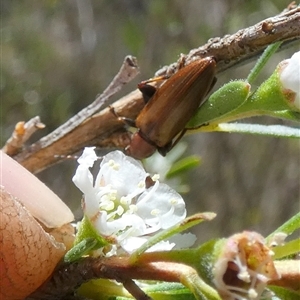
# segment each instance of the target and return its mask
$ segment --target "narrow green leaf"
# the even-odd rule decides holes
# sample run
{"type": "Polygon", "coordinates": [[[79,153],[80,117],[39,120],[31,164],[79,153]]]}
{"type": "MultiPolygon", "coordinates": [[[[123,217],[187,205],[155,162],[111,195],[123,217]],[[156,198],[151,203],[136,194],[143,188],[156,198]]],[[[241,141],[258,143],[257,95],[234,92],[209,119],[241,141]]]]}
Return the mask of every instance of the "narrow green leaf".
{"type": "Polygon", "coordinates": [[[266,240],[268,242],[273,239],[274,235],[277,233],[284,233],[288,235],[292,234],[294,231],[300,228],[300,212],[299,212],[282,225],[267,237],[266,240]]]}
{"type": "MultiPolygon", "coordinates": [[[[272,296],[271,300],[299,300],[300,298],[300,293],[298,292],[292,291],[281,287],[275,286],[268,286],[269,289],[274,292],[276,296],[272,296]]],[[[270,299],[270,297],[269,297],[268,298],[264,298],[261,300],[270,299]]]]}
{"type": "Polygon", "coordinates": [[[296,254],[300,252],[300,239],[296,239],[291,241],[290,241],[285,244],[281,246],[277,246],[272,249],[274,253],[273,259],[279,259],[292,255],[296,254]]]}
{"type": "Polygon", "coordinates": [[[289,120],[297,122],[300,122],[300,112],[289,110],[282,110],[284,111],[279,111],[273,112],[271,116],[278,118],[289,120]]]}
{"type": "Polygon", "coordinates": [[[191,169],[196,167],[199,166],[200,162],[200,158],[198,156],[194,155],[193,156],[189,156],[178,161],[173,164],[171,168],[166,175],[166,178],[170,179],[170,178],[178,176],[181,173],[188,171],[191,169]]]}
{"type": "Polygon", "coordinates": [[[82,241],[88,238],[92,238],[97,240],[99,248],[104,246],[107,245],[108,245],[108,241],[106,240],[96,232],[95,228],[92,225],[89,220],[86,216],[84,216],[78,227],[78,231],[75,238],[74,245],[76,245],[82,241]]]}
{"type": "Polygon", "coordinates": [[[193,293],[198,300],[221,300],[220,296],[219,296],[218,292],[209,285],[202,280],[196,272],[186,275],[183,274],[182,279],[183,284],[187,286],[193,293]]]}
{"type": "Polygon", "coordinates": [[[230,132],[250,134],[269,136],[283,137],[288,138],[300,138],[300,128],[291,127],[280,125],[264,125],[256,124],[236,123],[222,123],[217,125],[217,126],[213,128],[213,131],[230,132]]]}
{"type": "Polygon", "coordinates": [[[283,42],[278,42],[268,46],[264,51],[263,53],[257,61],[254,67],[251,71],[247,78],[247,81],[251,84],[252,84],[259,74],[270,58],[278,49],[282,43],[283,42]]]}
{"type": "Polygon", "coordinates": [[[217,123],[222,121],[228,114],[234,111],[245,102],[250,92],[250,85],[246,82],[242,80],[236,80],[238,81],[233,81],[226,84],[214,93],[206,100],[204,104],[200,106],[196,113],[193,117],[189,122],[186,127],[192,129],[211,122],[217,123]]]}
{"type": "Polygon", "coordinates": [[[83,256],[87,254],[92,250],[93,250],[98,243],[98,242],[96,239],[92,238],[88,238],[83,240],[70,249],[65,255],[64,258],[64,262],[69,263],[75,261],[79,259],[83,256]]]}

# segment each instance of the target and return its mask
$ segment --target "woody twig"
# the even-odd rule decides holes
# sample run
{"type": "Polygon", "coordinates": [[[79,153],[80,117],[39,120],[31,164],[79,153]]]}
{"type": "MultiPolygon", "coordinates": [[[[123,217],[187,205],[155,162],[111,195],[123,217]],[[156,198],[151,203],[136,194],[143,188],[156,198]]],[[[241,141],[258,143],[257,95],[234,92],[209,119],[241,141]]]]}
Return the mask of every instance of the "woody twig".
{"type": "MultiPolygon", "coordinates": [[[[79,151],[86,146],[97,146],[101,148],[124,148],[130,142],[130,135],[126,130],[123,123],[118,120],[110,111],[108,108],[103,109],[101,105],[101,112],[94,114],[100,108],[89,110],[88,114],[79,114],[72,118],[53,132],[28,147],[23,149],[20,153],[14,156],[16,160],[32,172],[37,173],[63,159],[62,157],[75,153],[79,151]]],[[[185,65],[196,59],[200,59],[207,56],[214,56],[217,61],[217,74],[259,56],[262,51],[269,45],[276,42],[282,42],[283,47],[299,41],[300,35],[300,6],[290,5],[287,9],[280,14],[262,21],[248,28],[242,29],[236,33],[231,35],[227,35],[222,38],[215,38],[211,39],[204,45],[198,48],[191,50],[185,57],[185,65]]],[[[134,120],[144,105],[141,94],[137,89],[114,103],[114,109],[118,115],[124,116],[134,120]]],[[[176,72],[178,61],[157,71],[155,75],[171,74],[176,72]]],[[[112,93],[105,92],[97,98],[104,102],[117,90],[112,87],[112,93]]],[[[120,87],[127,80],[121,81],[120,87]]]]}

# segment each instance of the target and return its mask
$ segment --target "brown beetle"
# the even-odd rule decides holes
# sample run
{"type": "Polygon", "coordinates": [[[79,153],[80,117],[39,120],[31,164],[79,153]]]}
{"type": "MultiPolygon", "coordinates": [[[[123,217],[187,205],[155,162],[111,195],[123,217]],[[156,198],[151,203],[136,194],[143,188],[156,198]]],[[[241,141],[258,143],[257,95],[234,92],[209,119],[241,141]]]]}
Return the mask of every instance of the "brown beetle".
{"type": "Polygon", "coordinates": [[[139,130],[133,135],[130,145],[125,149],[125,153],[137,159],[147,158],[152,155],[156,149],[164,156],[168,153],[186,132],[185,126],[216,82],[215,74],[216,68],[216,60],[212,57],[208,57],[195,61],[182,68],[157,89],[147,83],[157,80],[155,78],[141,83],[137,86],[143,94],[146,104],[134,122],[130,122],[125,118],[121,118],[126,122],[135,126],[139,130]],[[173,141],[176,136],[178,137],[173,141]]]}

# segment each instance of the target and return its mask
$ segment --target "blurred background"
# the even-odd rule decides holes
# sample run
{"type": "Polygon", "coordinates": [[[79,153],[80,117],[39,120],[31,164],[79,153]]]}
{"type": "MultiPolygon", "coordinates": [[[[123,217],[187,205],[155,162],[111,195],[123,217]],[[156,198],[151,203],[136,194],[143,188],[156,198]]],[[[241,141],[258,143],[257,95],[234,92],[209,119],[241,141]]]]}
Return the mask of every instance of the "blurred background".
{"type": "MultiPolygon", "coordinates": [[[[53,130],[95,99],[96,95],[102,92],[117,72],[125,56],[129,54],[136,56],[139,62],[141,74],[118,94],[117,99],[136,88],[138,82],[153,76],[154,72],[163,66],[176,61],[181,53],[188,53],[190,49],[200,46],[210,38],[235,32],[281,12],[290,2],[279,0],[266,1],[212,0],[114,0],[72,0],[64,1],[44,0],[20,1],[2,0],[1,9],[1,121],[0,136],[1,146],[9,138],[17,122],[39,115],[47,126],[40,135],[34,135],[33,141],[53,130]]],[[[185,196],[189,214],[202,211],[214,211],[219,215],[209,224],[204,224],[196,227],[201,240],[244,230],[257,230],[263,234],[268,234],[283,222],[299,211],[300,153],[299,141],[294,140],[236,134],[216,133],[203,133],[189,136],[182,139],[190,144],[185,155],[194,154],[201,156],[202,164],[182,178],[189,187],[189,192],[185,196]]],[[[69,160],[41,172],[38,177],[62,198],[79,216],[81,193],[76,189],[71,180],[77,165],[76,161],[69,160]]],[[[290,57],[292,53],[299,50],[299,46],[275,54],[257,81],[261,82],[269,76],[279,61],[290,57]]],[[[251,63],[226,72],[218,77],[217,88],[229,79],[245,78],[255,63],[251,63]]],[[[254,120],[263,123],[285,124],[280,120],[262,118],[254,120]]]]}

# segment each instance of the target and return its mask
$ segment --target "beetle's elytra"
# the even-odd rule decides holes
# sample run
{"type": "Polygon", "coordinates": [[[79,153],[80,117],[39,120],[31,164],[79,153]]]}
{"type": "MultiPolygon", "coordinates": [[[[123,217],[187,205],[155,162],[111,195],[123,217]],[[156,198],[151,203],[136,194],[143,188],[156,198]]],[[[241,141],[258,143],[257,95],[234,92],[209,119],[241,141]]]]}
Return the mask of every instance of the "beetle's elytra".
{"type": "Polygon", "coordinates": [[[143,94],[146,104],[136,119],[135,126],[139,129],[133,136],[131,142],[124,152],[137,159],[142,159],[148,157],[154,153],[156,149],[164,156],[167,154],[183,135],[186,131],[185,126],[190,119],[195,113],[197,109],[203,101],[215,83],[216,62],[213,57],[207,57],[200,60],[195,61],[181,69],[167,80],[162,86],[156,89],[152,86],[148,85],[146,81],[139,84],[139,88],[143,94]],[[173,140],[177,135],[177,139],[173,140]]]}

